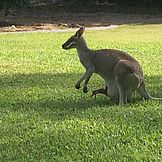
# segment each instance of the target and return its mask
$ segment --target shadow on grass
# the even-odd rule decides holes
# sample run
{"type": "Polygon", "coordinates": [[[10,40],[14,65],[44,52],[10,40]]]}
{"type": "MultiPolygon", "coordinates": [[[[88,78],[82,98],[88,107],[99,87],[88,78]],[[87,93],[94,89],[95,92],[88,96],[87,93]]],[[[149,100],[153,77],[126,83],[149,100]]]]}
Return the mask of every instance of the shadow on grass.
{"type": "MultiPolygon", "coordinates": [[[[76,90],[74,86],[76,82],[78,79],[82,74],[49,74],[37,73],[35,74],[20,74],[5,76],[5,75],[0,77],[0,82],[1,94],[0,103],[9,103],[14,102],[16,108],[17,107],[21,106],[21,104],[26,107],[29,106],[33,106],[36,108],[45,107],[52,108],[77,108],[75,107],[82,108],[86,108],[88,104],[89,105],[91,104],[95,104],[94,99],[91,99],[91,92],[84,94],[82,91],[82,87],[80,90],[76,90]],[[7,96],[6,99],[4,99],[6,95],[7,96]],[[36,97],[38,99],[33,99],[36,97]],[[10,97],[10,100],[6,100],[9,99],[10,97]]],[[[98,101],[98,104],[104,104],[102,103],[98,101]]]]}
{"type": "MultiPolygon", "coordinates": [[[[145,123],[144,125],[152,124],[153,125],[159,125],[160,113],[161,109],[157,111],[160,103],[157,100],[157,106],[154,110],[155,103],[149,102],[150,103],[144,102],[137,96],[134,96],[133,101],[133,105],[126,105],[125,108],[118,107],[119,106],[115,103],[110,102],[105,96],[98,95],[96,100],[90,97],[90,91],[88,94],[84,94],[81,90],[75,90],[74,85],[77,80],[81,74],[45,74],[39,73],[35,74],[18,74],[11,76],[0,76],[0,86],[1,90],[0,99],[0,107],[1,111],[7,115],[9,113],[15,113],[19,116],[21,114],[27,118],[26,120],[30,120],[32,118],[39,120],[50,120],[54,122],[62,121],[67,120],[72,120],[76,118],[80,120],[84,119],[98,121],[98,118],[102,118],[103,121],[108,122],[110,121],[117,124],[121,120],[127,124],[136,126],[138,124],[145,123]]],[[[162,76],[154,76],[150,77],[146,77],[147,85],[150,94],[157,96],[162,96],[162,84],[160,85],[162,82],[162,76]]],[[[91,83],[97,87],[100,85],[95,83],[92,77],[91,83]]]]}
{"type": "MultiPolygon", "coordinates": [[[[1,92],[0,103],[6,103],[15,102],[15,107],[23,105],[30,106],[34,106],[35,108],[39,107],[58,108],[60,107],[68,109],[69,108],[76,108],[85,109],[91,106],[111,105],[111,107],[114,103],[109,102],[105,96],[98,95],[96,100],[91,98],[91,91],[96,88],[100,88],[101,84],[95,83],[95,79],[91,78],[90,84],[89,93],[85,94],[80,90],[75,90],[74,86],[76,82],[82,74],[52,74],[36,73],[34,74],[22,74],[10,75],[6,76],[6,75],[0,77],[0,84],[1,92]],[[4,99],[5,95],[11,98],[4,99]]],[[[152,76],[150,77],[145,77],[146,82],[146,86],[151,95],[156,96],[162,96],[162,83],[162,76],[152,76]]]]}

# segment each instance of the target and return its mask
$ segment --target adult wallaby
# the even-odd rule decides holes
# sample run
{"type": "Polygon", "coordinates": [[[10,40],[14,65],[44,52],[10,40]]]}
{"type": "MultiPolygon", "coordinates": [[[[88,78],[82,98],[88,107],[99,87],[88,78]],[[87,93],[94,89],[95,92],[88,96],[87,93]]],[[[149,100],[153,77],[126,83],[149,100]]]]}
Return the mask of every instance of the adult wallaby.
{"type": "Polygon", "coordinates": [[[62,45],[62,48],[66,50],[74,48],[78,49],[77,50],[78,54],[81,64],[85,67],[86,71],[76,84],[75,86],[77,90],[78,89],[80,88],[80,83],[84,80],[85,80],[84,85],[83,92],[88,92],[87,87],[87,85],[93,73],[96,73],[100,75],[105,81],[105,89],[99,89],[92,92],[92,95],[96,95],[97,93],[101,93],[106,95],[110,97],[108,98],[118,100],[120,105],[126,104],[127,102],[131,100],[131,98],[132,92],[136,90],[143,98],[148,99],[160,99],[158,98],[154,98],[150,96],[145,87],[144,79],[142,69],[138,61],[127,53],[119,50],[111,49],[92,50],[88,48],[84,39],[82,36],[84,32],[85,28],[83,27],[82,27],[62,45]]]}

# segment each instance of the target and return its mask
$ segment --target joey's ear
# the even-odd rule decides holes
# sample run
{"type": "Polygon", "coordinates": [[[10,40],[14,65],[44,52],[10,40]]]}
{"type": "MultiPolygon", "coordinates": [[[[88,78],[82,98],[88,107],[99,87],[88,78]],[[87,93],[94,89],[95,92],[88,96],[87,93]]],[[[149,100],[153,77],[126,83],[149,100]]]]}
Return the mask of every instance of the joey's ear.
{"type": "Polygon", "coordinates": [[[76,32],[75,37],[77,37],[78,38],[82,36],[85,30],[85,27],[82,27],[76,32]]]}

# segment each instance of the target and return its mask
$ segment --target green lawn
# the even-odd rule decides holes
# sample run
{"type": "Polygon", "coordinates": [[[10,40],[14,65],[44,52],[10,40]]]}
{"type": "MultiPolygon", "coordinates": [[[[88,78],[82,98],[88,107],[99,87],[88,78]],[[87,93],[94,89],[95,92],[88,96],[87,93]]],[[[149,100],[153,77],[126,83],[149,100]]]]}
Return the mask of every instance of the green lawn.
{"type": "MultiPolygon", "coordinates": [[[[31,161],[48,162],[52,161],[61,162],[71,162],[75,161],[94,162],[115,162],[124,161],[132,162],[137,161],[160,162],[162,158],[162,101],[142,101],[138,95],[134,94],[132,104],[121,107],[114,103],[109,102],[105,96],[98,95],[96,100],[90,97],[92,90],[103,86],[103,82],[99,76],[95,75],[91,78],[89,86],[89,93],[85,94],[81,90],[75,90],[74,85],[84,71],[84,69],[80,64],[75,50],[63,51],[61,46],[69,37],[73,33],[29,33],[11,34],[0,34],[0,161],[5,162],[15,161],[22,162],[31,161]]],[[[116,29],[101,31],[86,31],[84,35],[89,46],[94,49],[107,48],[113,48],[123,50],[128,52],[139,60],[143,67],[147,88],[151,95],[156,96],[162,96],[162,25],[140,25],[122,26],[116,29]]]]}

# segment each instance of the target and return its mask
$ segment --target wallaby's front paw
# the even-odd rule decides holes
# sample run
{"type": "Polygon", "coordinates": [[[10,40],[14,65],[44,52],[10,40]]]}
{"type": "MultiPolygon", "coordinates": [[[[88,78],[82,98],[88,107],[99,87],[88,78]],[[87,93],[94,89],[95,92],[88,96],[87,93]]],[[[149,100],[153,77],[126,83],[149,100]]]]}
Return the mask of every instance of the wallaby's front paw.
{"type": "Polygon", "coordinates": [[[80,87],[81,89],[80,84],[76,84],[75,87],[76,89],[80,89],[80,87]]]}
{"type": "Polygon", "coordinates": [[[83,90],[84,93],[87,93],[88,92],[88,88],[86,87],[84,87],[83,90]]]}

